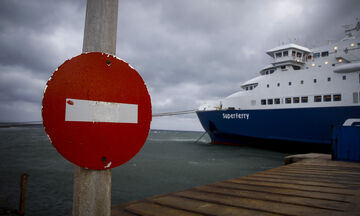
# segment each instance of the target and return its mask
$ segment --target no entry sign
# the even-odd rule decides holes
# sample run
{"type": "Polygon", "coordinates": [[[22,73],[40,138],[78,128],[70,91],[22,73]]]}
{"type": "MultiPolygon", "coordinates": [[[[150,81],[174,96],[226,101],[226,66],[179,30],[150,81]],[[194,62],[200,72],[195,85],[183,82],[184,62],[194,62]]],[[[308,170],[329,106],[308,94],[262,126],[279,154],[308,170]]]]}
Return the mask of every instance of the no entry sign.
{"type": "Polygon", "coordinates": [[[61,155],[71,162],[81,167],[100,170],[116,167],[126,162],[136,155],[145,142],[149,132],[152,115],[151,108],[151,100],[144,82],[140,75],[125,62],[111,55],[96,52],[82,54],[64,62],[53,74],[47,83],[42,103],[42,114],[44,127],[53,145],[61,155]]]}

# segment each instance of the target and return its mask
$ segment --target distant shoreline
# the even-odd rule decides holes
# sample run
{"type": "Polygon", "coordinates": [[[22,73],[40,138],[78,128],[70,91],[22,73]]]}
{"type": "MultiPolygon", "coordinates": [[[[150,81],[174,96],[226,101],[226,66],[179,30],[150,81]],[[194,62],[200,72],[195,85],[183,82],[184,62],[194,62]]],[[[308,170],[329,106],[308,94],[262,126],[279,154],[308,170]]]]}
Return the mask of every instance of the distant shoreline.
{"type": "Polygon", "coordinates": [[[14,123],[16,124],[7,124],[1,125],[0,123],[0,128],[4,128],[17,127],[24,127],[39,126],[43,126],[43,124],[18,124],[14,123]]]}

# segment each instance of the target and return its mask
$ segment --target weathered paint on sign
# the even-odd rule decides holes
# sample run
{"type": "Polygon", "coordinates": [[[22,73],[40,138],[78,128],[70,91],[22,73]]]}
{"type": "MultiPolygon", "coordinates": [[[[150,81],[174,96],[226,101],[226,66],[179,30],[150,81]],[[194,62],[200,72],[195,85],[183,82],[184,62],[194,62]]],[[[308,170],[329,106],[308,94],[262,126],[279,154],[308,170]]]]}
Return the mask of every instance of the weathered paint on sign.
{"type": "Polygon", "coordinates": [[[66,99],[66,106],[65,121],[93,122],[98,122],[121,123],[138,123],[138,105],[136,104],[115,103],[111,102],[96,101],[86,100],[72,99],[68,98],[70,99],[66,99]]]}

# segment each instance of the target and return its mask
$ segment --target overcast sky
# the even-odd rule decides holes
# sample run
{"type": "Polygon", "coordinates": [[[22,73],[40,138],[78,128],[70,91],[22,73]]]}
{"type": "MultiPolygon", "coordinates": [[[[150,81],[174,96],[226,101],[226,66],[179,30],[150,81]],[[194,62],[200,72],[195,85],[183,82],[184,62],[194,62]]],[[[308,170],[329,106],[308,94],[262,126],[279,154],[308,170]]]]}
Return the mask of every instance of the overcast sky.
{"type": "MultiPolygon", "coordinates": [[[[354,23],[356,18],[360,16],[360,1],[356,0],[184,0],[119,0],[117,43],[117,56],[126,61],[139,72],[147,84],[152,100],[153,113],[159,113],[195,109],[207,101],[223,98],[240,89],[240,84],[248,79],[257,76],[259,70],[270,63],[272,59],[264,52],[283,43],[296,43],[309,48],[327,44],[329,40],[340,40],[343,36],[343,25],[354,23]]],[[[57,67],[66,60],[81,53],[85,18],[86,0],[0,0],[0,122],[17,121],[41,121],[41,101],[46,82],[57,67]]],[[[181,116],[153,118],[152,129],[203,130],[195,114],[181,116]]]]}

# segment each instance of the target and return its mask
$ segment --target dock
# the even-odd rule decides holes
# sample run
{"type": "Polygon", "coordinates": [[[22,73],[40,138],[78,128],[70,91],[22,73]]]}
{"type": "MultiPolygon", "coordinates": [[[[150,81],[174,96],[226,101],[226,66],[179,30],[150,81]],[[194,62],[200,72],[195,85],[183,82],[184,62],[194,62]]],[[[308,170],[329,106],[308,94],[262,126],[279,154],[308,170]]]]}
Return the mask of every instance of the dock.
{"type": "Polygon", "coordinates": [[[323,157],[313,157],[287,158],[286,162],[291,164],[285,165],[251,175],[197,187],[182,191],[148,198],[123,204],[112,205],[112,216],[137,216],[142,215],[173,216],[186,216],[207,215],[211,216],[224,215],[285,215],[289,216],[320,215],[360,215],[360,163],[356,163],[330,160],[330,155],[323,157]]]}

